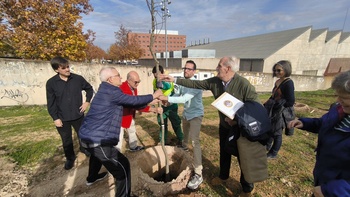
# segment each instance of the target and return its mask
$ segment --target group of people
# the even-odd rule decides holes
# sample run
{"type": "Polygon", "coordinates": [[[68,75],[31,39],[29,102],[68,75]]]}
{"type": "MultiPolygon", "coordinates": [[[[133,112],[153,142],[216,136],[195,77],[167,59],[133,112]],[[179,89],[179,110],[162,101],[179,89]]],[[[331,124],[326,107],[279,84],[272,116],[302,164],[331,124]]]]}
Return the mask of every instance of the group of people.
{"type": "MultiPolygon", "coordinates": [[[[135,71],[128,72],[126,81],[122,83],[120,73],[113,67],[103,67],[99,74],[101,83],[99,88],[92,101],[93,91],[91,86],[82,76],[70,73],[68,61],[60,57],[53,58],[51,62],[52,68],[58,74],[47,81],[47,92],[48,110],[61,137],[66,160],[64,168],[68,170],[73,167],[76,156],[73,149],[72,126],[79,136],[80,150],[90,157],[89,164],[89,170],[86,184],[90,185],[106,177],[106,172],[99,172],[103,164],[115,179],[116,196],[130,196],[131,189],[130,164],[128,160],[121,152],[123,132],[127,131],[129,135],[129,148],[133,151],[141,150],[145,147],[138,146],[134,119],[136,110],[147,112],[152,111],[158,113],[158,124],[164,123],[165,129],[164,136],[160,134],[159,138],[167,140],[167,122],[169,118],[178,140],[178,146],[184,150],[188,150],[189,141],[193,144],[193,161],[194,173],[187,185],[189,189],[196,189],[203,181],[202,168],[202,156],[200,144],[200,130],[204,112],[202,101],[202,90],[211,90],[215,99],[225,92],[229,93],[244,102],[249,101],[260,102],[254,86],[245,78],[236,73],[239,68],[239,58],[226,56],[220,59],[216,68],[217,76],[203,80],[192,80],[196,70],[196,63],[190,60],[183,66],[184,78],[176,78],[164,74],[164,70],[160,65],[159,70],[155,67],[152,71],[155,77],[153,84],[154,90],[153,94],[137,96],[137,85],[142,81],[135,71]],[[181,119],[177,112],[178,108],[177,103],[184,103],[184,111],[181,119]],[[157,104],[161,101],[162,107],[151,108],[150,104],[157,104]],[[82,89],[86,92],[86,98],[84,104],[81,94],[82,89]],[[90,104],[90,109],[84,118],[84,112],[90,104]]],[[[295,119],[293,107],[295,101],[293,81],[289,77],[291,73],[291,65],[289,61],[282,60],[273,66],[273,76],[277,78],[270,98],[264,105],[270,114],[273,133],[266,146],[257,141],[249,141],[247,146],[252,147],[258,152],[263,152],[270,159],[276,158],[282,143],[282,131],[285,130],[286,135],[293,135],[294,127],[319,134],[315,170],[314,168],[315,187],[313,191],[314,196],[350,196],[350,159],[348,155],[350,148],[350,71],[342,73],[333,80],[332,87],[338,95],[337,103],[322,118],[305,118],[295,119]]],[[[226,143],[229,133],[233,130],[239,133],[240,127],[218,110],[220,119],[219,128],[220,166],[219,175],[210,182],[214,185],[225,183],[230,176],[231,154],[226,151],[226,143]]],[[[241,196],[250,196],[254,188],[254,182],[248,180],[241,169],[240,183],[243,191],[241,196]]],[[[246,163],[240,160],[239,150],[235,155],[242,169],[246,163]]],[[[236,143],[234,148],[238,149],[243,147],[236,143]]]]}

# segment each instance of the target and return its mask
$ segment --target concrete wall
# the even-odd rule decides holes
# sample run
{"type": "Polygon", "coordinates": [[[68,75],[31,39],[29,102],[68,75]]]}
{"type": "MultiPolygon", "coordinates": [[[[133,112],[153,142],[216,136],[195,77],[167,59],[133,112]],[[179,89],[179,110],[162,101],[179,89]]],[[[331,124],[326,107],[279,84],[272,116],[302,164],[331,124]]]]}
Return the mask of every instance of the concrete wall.
{"type": "MultiPolygon", "coordinates": [[[[26,60],[0,59],[1,78],[0,79],[0,106],[27,105],[46,105],[46,81],[55,74],[48,61],[34,61],[26,60]]],[[[139,94],[147,94],[153,92],[152,83],[153,79],[152,66],[141,66],[108,64],[107,66],[113,66],[121,73],[122,81],[126,81],[126,75],[129,71],[134,70],[138,72],[141,78],[141,82],[138,88],[139,94]]],[[[97,64],[91,64],[70,62],[71,72],[81,75],[93,86],[96,92],[100,83],[98,74],[100,69],[107,65],[97,64]]],[[[315,76],[311,77],[299,75],[293,75],[292,78],[295,84],[296,91],[307,91],[321,89],[325,89],[330,87],[330,82],[321,76],[315,76]]],[[[240,72],[239,74],[247,78],[256,88],[257,92],[270,92],[273,86],[275,80],[269,73],[240,72]]],[[[165,73],[175,73],[182,72],[181,67],[179,68],[166,68],[165,73]]],[[[214,62],[210,62],[211,68],[215,68],[218,61],[214,62]]],[[[207,69],[201,69],[216,74],[214,69],[211,70],[207,69]]],[[[205,64],[204,60],[199,64],[205,64]]]]}
{"type": "Polygon", "coordinates": [[[269,57],[265,59],[264,64],[263,72],[270,73],[272,70],[272,66],[277,62],[281,60],[289,60],[292,65],[292,73],[298,75],[302,75],[309,71],[317,71],[317,76],[323,76],[326,68],[329,63],[331,58],[350,58],[350,36],[343,40],[341,40],[341,32],[338,33],[333,37],[327,40],[327,34],[330,32],[325,31],[312,40],[310,40],[311,29],[310,29],[302,34],[273,54],[269,57]]]}

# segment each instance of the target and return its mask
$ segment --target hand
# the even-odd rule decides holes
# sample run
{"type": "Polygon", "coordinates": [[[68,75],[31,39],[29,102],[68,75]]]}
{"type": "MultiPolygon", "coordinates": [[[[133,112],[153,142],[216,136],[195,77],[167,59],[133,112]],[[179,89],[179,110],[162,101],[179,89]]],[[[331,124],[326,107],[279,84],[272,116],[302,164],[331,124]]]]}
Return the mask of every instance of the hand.
{"type": "Polygon", "coordinates": [[[54,120],[54,123],[56,127],[63,127],[63,123],[62,123],[61,119],[58,119],[54,120]]]}
{"type": "Polygon", "coordinates": [[[158,99],[154,99],[153,101],[148,104],[151,105],[159,105],[157,104],[161,101],[158,99]]]}
{"type": "Polygon", "coordinates": [[[173,76],[162,74],[159,75],[159,80],[165,81],[168,82],[174,82],[175,80],[173,76]]]}
{"type": "Polygon", "coordinates": [[[80,113],[84,113],[85,112],[87,108],[90,104],[89,102],[85,102],[82,104],[83,105],[79,107],[80,111],[80,113]]]}
{"type": "Polygon", "coordinates": [[[225,117],[225,121],[231,126],[233,126],[237,124],[237,121],[235,120],[233,120],[227,117],[225,117]]]}
{"type": "Polygon", "coordinates": [[[324,197],[323,192],[322,194],[321,186],[318,186],[314,187],[313,191],[314,197],[324,197]]]}
{"type": "Polygon", "coordinates": [[[166,107],[170,106],[170,103],[167,101],[162,101],[162,105],[166,107]]]}
{"type": "Polygon", "coordinates": [[[157,90],[153,93],[153,99],[159,98],[162,94],[163,96],[163,94],[162,90],[159,89],[157,90]]]}
{"type": "Polygon", "coordinates": [[[288,128],[295,128],[293,127],[298,128],[302,128],[303,127],[303,123],[299,120],[293,120],[288,123],[288,128]]]}
{"type": "Polygon", "coordinates": [[[159,98],[159,100],[164,101],[168,101],[168,96],[161,95],[159,98]]]}
{"type": "Polygon", "coordinates": [[[163,113],[163,108],[161,107],[157,107],[156,109],[156,113],[161,114],[163,113]]]}

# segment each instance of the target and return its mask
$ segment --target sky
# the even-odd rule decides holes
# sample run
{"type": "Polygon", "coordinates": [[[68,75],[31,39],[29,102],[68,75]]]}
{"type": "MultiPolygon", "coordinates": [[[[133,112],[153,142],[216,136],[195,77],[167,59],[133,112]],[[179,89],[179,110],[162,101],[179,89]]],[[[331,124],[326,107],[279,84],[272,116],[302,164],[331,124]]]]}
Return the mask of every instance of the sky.
{"type": "MultiPolygon", "coordinates": [[[[274,32],[309,26],[313,29],[322,29],[327,28],[331,31],[337,30],[341,30],[345,32],[350,32],[350,0],[171,0],[171,4],[166,4],[170,17],[166,17],[166,26],[167,32],[178,31],[178,35],[186,35],[187,45],[205,41],[213,42],[274,32]]],[[[96,38],[94,44],[106,50],[116,41],[114,33],[119,31],[121,25],[135,33],[148,33],[151,29],[151,15],[148,8],[146,0],[89,0],[95,10],[87,15],[83,15],[82,21],[84,24],[84,32],[90,29],[96,33],[96,38]]],[[[157,7],[157,29],[165,30],[165,24],[162,15],[161,7],[160,3],[168,0],[154,0],[157,7]]]]}

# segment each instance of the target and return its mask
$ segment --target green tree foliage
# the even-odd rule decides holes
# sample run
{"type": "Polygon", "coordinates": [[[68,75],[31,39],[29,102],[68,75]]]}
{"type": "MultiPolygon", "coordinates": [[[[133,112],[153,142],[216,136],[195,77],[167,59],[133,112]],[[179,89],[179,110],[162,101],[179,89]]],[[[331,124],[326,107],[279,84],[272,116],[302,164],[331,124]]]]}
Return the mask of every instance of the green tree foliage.
{"type": "Polygon", "coordinates": [[[137,37],[130,34],[128,34],[132,31],[127,29],[122,25],[120,25],[120,27],[119,31],[115,33],[116,42],[109,47],[108,53],[111,59],[116,60],[128,60],[139,59],[143,53],[143,51],[140,46],[138,42],[137,37]]]}
{"type": "Polygon", "coordinates": [[[79,21],[81,18],[80,14],[87,14],[94,10],[87,0],[2,0],[0,3],[0,48],[3,53],[9,53],[21,58],[49,60],[54,56],[62,56],[75,61],[79,61],[84,60],[86,56],[85,51],[87,45],[85,37],[82,30],[84,25],[79,21]]]}

